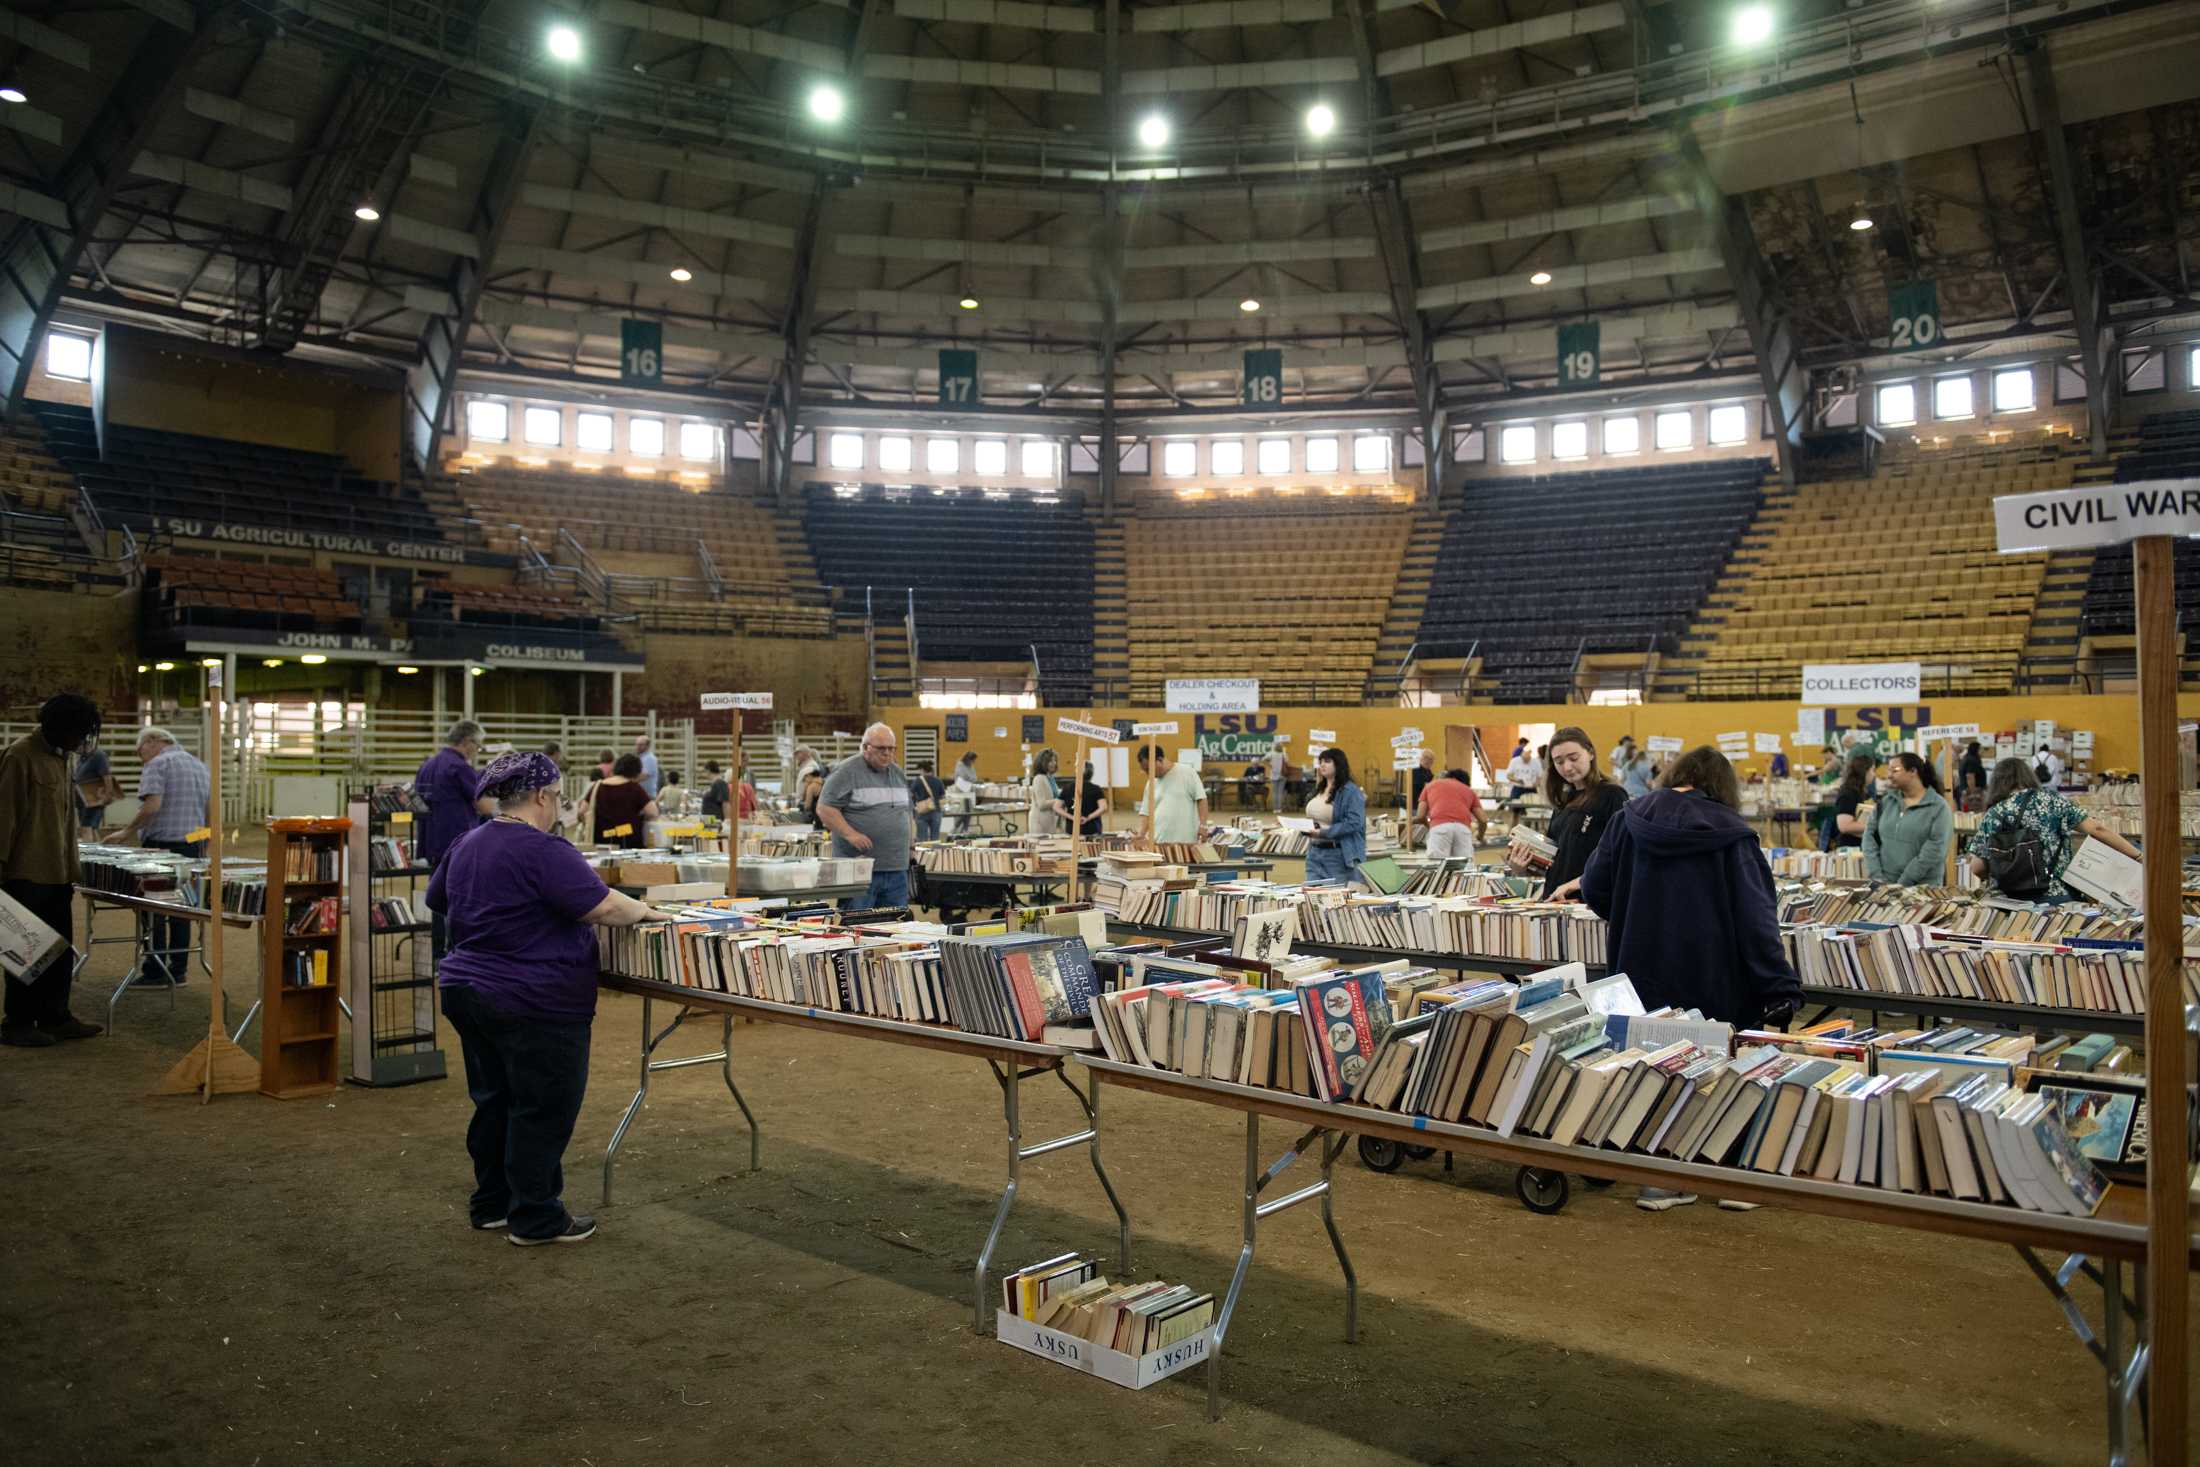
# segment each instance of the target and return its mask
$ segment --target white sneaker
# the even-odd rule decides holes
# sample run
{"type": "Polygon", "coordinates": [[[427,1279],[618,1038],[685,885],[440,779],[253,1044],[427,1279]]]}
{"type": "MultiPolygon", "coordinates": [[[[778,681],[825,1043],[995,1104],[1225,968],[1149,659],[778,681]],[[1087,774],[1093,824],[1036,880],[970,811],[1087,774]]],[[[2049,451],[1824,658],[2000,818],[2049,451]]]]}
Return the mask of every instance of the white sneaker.
{"type": "Polygon", "coordinates": [[[1693,1204],[1699,1200],[1697,1194],[1681,1192],[1662,1188],[1644,1187],[1639,1190],[1636,1206],[1645,1211],[1662,1212],[1677,1207],[1693,1204]]]}

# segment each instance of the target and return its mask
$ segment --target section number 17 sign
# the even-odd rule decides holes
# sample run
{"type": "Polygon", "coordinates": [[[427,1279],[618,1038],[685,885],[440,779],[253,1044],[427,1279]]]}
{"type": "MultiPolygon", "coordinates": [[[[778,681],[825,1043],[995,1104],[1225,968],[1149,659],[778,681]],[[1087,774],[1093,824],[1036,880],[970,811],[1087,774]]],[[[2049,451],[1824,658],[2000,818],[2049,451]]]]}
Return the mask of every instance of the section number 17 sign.
{"type": "Polygon", "coordinates": [[[969,349],[941,349],[938,354],[939,401],[944,405],[968,405],[978,400],[977,352],[969,349]]]}

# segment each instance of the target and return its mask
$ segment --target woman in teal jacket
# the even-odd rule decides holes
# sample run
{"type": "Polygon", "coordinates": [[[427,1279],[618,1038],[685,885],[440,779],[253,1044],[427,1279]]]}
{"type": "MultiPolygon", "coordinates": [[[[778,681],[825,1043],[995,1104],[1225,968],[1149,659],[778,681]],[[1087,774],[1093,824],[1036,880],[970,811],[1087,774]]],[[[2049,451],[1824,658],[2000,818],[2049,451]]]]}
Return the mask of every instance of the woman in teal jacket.
{"type": "Polygon", "coordinates": [[[1938,775],[1930,763],[1915,753],[1901,752],[1889,758],[1887,780],[1891,792],[1880,801],[1862,839],[1868,875],[1872,880],[1908,886],[1947,884],[1946,866],[1952,831],[1952,811],[1939,786],[1938,775]]]}

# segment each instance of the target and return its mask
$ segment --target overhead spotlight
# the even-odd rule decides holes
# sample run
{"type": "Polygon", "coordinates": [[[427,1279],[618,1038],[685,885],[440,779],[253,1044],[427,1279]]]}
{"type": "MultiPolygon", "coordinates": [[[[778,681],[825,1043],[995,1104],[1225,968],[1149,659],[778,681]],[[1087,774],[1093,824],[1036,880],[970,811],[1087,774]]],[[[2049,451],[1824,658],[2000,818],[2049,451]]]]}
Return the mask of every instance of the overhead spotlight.
{"type": "Polygon", "coordinates": [[[1740,47],[1760,46],[1772,38],[1775,28],[1775,17],[1771,6],[1763,4],[1750,4],[1742,7],[1733,13],[1730,23],[1730,43],[1740,47]]]}
{"type": "Polygon", "coordinates": [[[280,667],[284,665],[284,659],[280,658],[267,658],[262,661],[263,667],[272,669],[280,667]]]}
{"type": "Polygon", "coordinates": [[[1156,113],[1147,115],[1139,124],[1137,134],[1139,142],[1148,149],[1159,149],[1167,145],[1171,136],[1171,127],[1167,117],[1156,113]]]}
{"type": "Polygon", "coordinates": [[[1321,139],[1333,133],[1336,123],[1336,117],[1332,108],[1325,103],[1317,103],[1308,110],[1305,119],[1306,129],[1311,136],[1321,139]]]}
{"type": "Polygon", "coordinates": [[[564,63],[577,63],[582,57],[583,46],[579,31],[569,24],[556,24],[548,30],[545,37],[545,47],[551,58],[564,63]]]}
{"type": "Polygon", "coordinates": [[[21,104],[27,102],[27,94],[17,86],[10,84],[0,87],[0,102],[11,104],[21,104]]]}
{"type": "Polygon", "coordinates": [[[205,668],[218,668],[222,666],[224,661],[219,657],[206,657],[201,660],[201,666],[205,668]]]}
{"type": "Polygon", "coordinates": [[[1531,285],[1540,286],[1545,286],[1550,284],[1553,278],[1552,274],[1546,270],[1538,270],[1529,276],[1531,285]]]}
{"type": "Polygon", "coordinates": [[[1848,225],[1849,229],[1856,232],[1871,231],[1875,222],[1867,206],[1860,201],[1855,207],[1848,225]]]}
{"type": "Polygon", "coordinates": [[[396,669],[397,673],[401,675],[414,675],[418,673],[420,669],[416,666],[410,665],[399,665],[396,669]]]}
{"type": "Polygon", "coordinates": [[[355,208],[354,213],[355,218],[361,221],[370,223],[378,221],[381,217],[380,212],[372,202],[363,202],[355,208]]]}
{"type": "Polygon", "coordinates": [[[470,675],[474,677],[480,677],[488,670],[485,667],[476,666],[468,668],[470,675]]]}
{"type": "Polygon", "coordinates": [[[143,674],[150,670],[148,664],[138,664],[136,669],[138,673],[143,674]]]}
{"type": "Polygon", "coordinates": [[[829,84],[819,83],[808,93],[807,106],[812,117],[821,122],[830,123],[839,121],[845,112],[845,98],[839,89],[829,84]]]}
{"type": "Polygon", "coordinates": [[[979,309],[980,304],[979,299],[973,295],[963,295],[958,302],[961,309],[968,311],[979,309]]]}
{"type": "Polygon", "coordinates": [[[1239,308],[1244,313],[1256,313],[1260,308],[1260,300],[1249,297],[1240,301],[1239,308]]]}
{"type": "Polygon", "coordinates": [[[681,283],[687,283],[693,279],[693,272],[684,266],[673,267],[669,273],[672,280],[681,283]]]}
{"type": "Polygon", "coordinates": [[[324,654],[314,653],[309,653],[301,656],[300,660],[304,665],[318,666],[326,663],[328,659],[324,654]]]}
{"type": "Polygon", "coordinates": [[[159,661],[154,664],[154,670],[158,672],[167,672],[175,670],[175,664],[171,661],[159,661]]]}

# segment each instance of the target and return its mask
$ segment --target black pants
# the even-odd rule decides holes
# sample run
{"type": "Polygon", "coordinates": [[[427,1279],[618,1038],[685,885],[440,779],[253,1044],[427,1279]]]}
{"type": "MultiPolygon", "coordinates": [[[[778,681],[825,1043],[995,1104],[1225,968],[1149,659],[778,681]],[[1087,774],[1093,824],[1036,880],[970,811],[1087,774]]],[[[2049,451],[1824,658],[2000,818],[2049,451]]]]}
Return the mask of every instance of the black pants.
{"type": "Polygon", "coordinates": [[[567,1211],[562,1201],[562,1161],[585,1093],[592,1024],[588,1021],[560,1021],[510,1014],[467,985],[450,985],[441,989],[443,1012],[460,1038],[469,1095],[476,1107],[466,1135],[476,1182],[469,1217],[476,1225],[507,1217],[513,1234],[530,1238],[553,1237],[567,1226],[567,1211]]]}
{"type": "MultiPolygon", "coordinates": [[[[150,924],[149,951],[146,975],[154,977],[165,975],[178,984],[189,979],[193,923],[187,920],[162,917],[141,916],[140,920],[150,924]]],[[[204,857],[207,843],[148,839],[143,842],[144,847],[196,858],[204,857]]]]}
{"type": "MultiPolygon", "coordinates": [[[[0,977],[0,987],[5,989],[4,1018],[9,1026],[59,1023],[68,1018],[74,959],[72,951],[63,950],[34,982],[26,985],[11,977],[0,977]]],[[[73,894],[70,885],[9,880],[4,883],[5,892],[73,946],[73,894]]]]}

